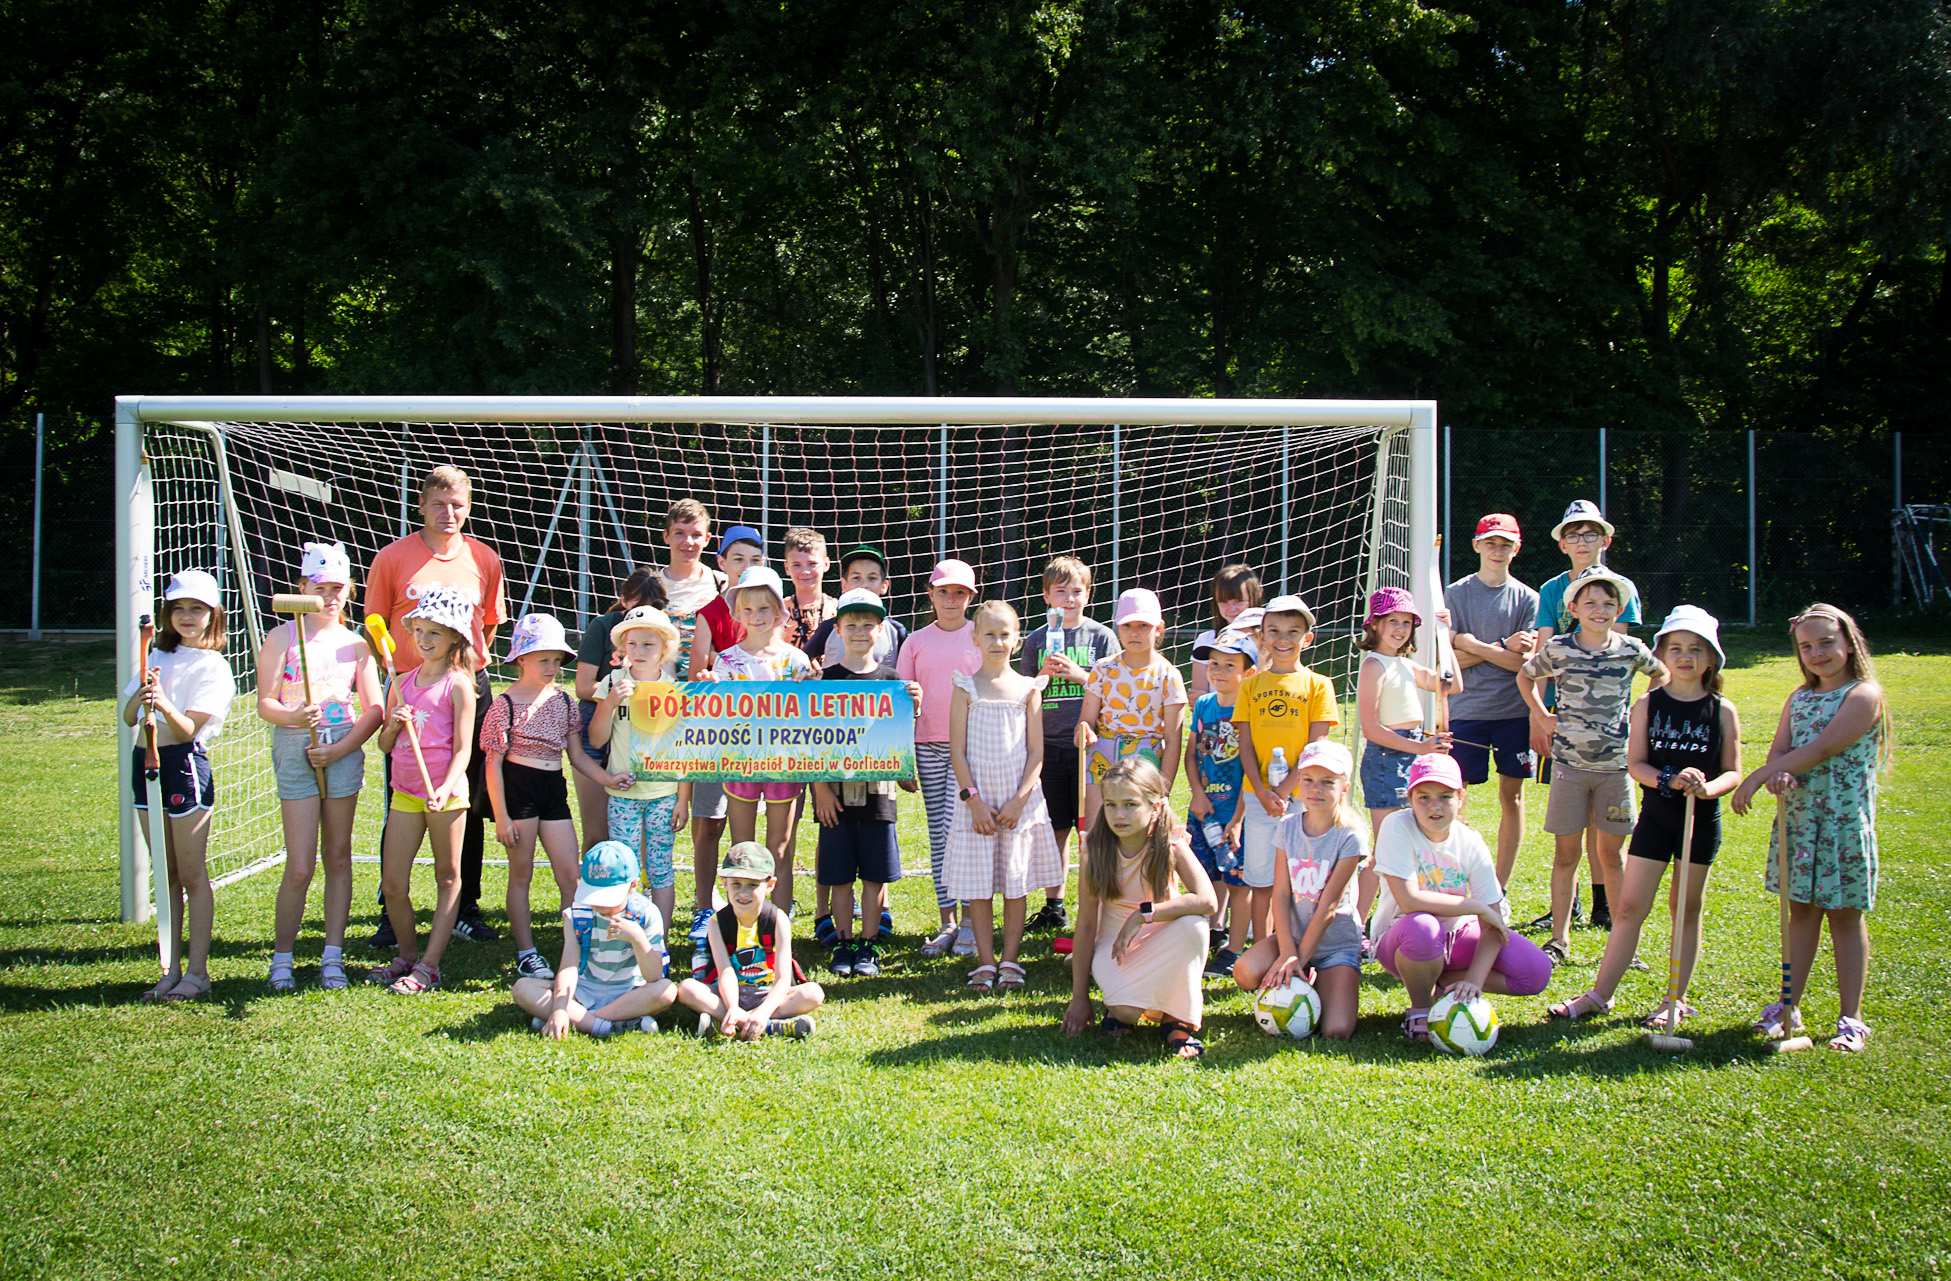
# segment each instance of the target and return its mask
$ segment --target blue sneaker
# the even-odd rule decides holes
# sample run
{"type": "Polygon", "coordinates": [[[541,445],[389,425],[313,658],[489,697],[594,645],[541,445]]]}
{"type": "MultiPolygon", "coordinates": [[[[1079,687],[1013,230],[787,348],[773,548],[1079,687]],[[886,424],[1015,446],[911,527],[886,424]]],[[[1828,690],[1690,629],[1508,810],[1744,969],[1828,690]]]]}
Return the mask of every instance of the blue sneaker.
{"type": "Polygon", "coordinates": [[[708,907],[699,907],[695,909],[687,936],[695,943],[703,943],[707,938],[709,924],[715,913],[708,907]]]}
{"type": "Polygon", "coordinates": [[[880,912],[879,923],[879,928],[881,936],[891,936],[894,930],[894,921],[890,910],[885,908],[880,912]]]}
{"type": "Polygon", "coordinates": [[[815,919],[813,934],[815,942],[826,947],[832,947],[840,941],[837,929],[831,914],[815,919]]]}

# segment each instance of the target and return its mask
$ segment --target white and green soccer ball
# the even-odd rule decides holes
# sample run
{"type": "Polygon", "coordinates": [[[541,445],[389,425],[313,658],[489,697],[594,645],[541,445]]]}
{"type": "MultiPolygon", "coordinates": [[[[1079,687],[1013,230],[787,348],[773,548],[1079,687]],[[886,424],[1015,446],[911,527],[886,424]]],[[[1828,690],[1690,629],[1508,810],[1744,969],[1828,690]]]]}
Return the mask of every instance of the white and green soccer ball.
{"type": "Polygon", "coordinates": [[[1499,1028],[1496,1012],[1487,999],[1480,995],[1467,1002],[1461,1002],[1446,994],[1431,1007],[1428,1014],[1428,1029],[1432,1043],[1442,1052],[1478,1056],[1486,1054],[1497,1043],[1499,1028]]]}
{"type": "Polygon", "coordinates": [[[1260,992],[1254,1002],[1254,1017],[1259,1027],[1270,1035],[1290,1037],[1297,1040],[1304,1039],[1313,1033],[1320,1019],[1321,1001],[1317,991],[1297,974],[1283,983],[1260,992]]]}

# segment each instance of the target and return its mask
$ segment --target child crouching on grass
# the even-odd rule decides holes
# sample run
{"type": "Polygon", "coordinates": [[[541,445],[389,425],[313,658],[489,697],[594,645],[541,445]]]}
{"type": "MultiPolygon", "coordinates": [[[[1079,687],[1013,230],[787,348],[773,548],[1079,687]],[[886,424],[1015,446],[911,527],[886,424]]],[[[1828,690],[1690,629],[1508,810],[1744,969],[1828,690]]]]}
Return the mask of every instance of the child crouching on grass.
{"type": "Polygon", "coordinates": [[[665,974],[664,922],[655,905],[638,892],[639,863],[630,847],[613,840],[596,844],[584,855],[572,905],[562,911],[565,925],[562,958],[552,983],[527,976],[517,979],[512,990],[515,1003],[531,1016],[531,1027],[552,1039],[562,1039],[571,1027],[597,1038],[628,1030],[658,1031],[655,1015],[672,1005],[676,990],[665,974]]]}
{"type": "Polygon", "coordinates": [[[712,919],[706,936],[711,959],[701,978],[686,979],[678,988],[677,999],[699,1014],[698,1031],[701,1036],[723,1035],[747,1041],[771,1034],[806,1038],[816,1029],[811,1013],[824,1003],[824,989],[806,979],[791,955],[791,917],[768,900],[776,885],[773,854],[764,845],[748,840],[732,844],[720,864],[720,881],[727,903],[712,919]]]}

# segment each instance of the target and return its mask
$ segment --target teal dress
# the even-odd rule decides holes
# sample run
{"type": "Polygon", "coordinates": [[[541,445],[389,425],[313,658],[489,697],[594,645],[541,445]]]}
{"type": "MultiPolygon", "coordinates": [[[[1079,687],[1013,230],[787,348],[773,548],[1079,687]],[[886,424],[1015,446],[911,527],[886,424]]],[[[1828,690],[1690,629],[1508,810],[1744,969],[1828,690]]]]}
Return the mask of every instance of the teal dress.
{"type": "MultiPolygon", "coordinates": [[[[1879,751],[1878,735],[1872,730],[1843,751],[1798,778],[1798,786],[1786,793],[1784,822],[1790,851],[1790,899],[1822,908],[1868,910],[1874,907],[1878,876],[1878,855],[1874,822],[1879,751]]],[[[1810,744],[1827,728],[1856,682],[1826,693],[1804,688],[1796,691],[1789,703],[1790,749],[1810,744]]],[[[1778,893],[1778,852],[1771,832],[1766,888],[1770,894],[1778,893]]]]}

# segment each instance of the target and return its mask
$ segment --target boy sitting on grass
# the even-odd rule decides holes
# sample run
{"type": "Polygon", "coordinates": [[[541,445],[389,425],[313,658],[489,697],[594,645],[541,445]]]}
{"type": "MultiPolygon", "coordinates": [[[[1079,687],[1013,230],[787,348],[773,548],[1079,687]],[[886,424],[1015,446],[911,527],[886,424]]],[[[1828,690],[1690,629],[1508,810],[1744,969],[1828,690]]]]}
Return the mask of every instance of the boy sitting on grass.
{"type": "Polygon", "coordinates": [[[664,923],[655,905],[637,891],[640,873],[636,852],[620,841],[600,842],[585,853],[572,905],[563,911],[565,925],[562,958],[552,983],[526,976],[514,982],[513,999],[531,1017],[531,1027],[552,1039],[563,1038],[571,1027],[597,1038],[628,1030],[658,1031],[655,1014],[670,1007],[677,992],[665,976],[664,923]]]}
{"type": "MultiPolygon", "coordinates": [[[[895,832],[898,810],[895,790],[918,791],[915,779],[892,781],[815,781],[812,786],[816,816],[820,825],[817,852],[817,880],[821,894],[830,894],[833,912],[828,921],[835,933],[830,969],[839,976],[877,977],[880,973],[880,950],[886,886],[902,876],[895,832]],[[854,881],[861,881],[861,941],[854,942],[854,881]]],[[[823,682],[898,681],[894,667],[875,659],[874,651],[887,611],[878,593],[856,587],[841,596],[835,621],[845,646],[841,662],[823,667],[823,682]]]]}
{"type": "Polygon", "coordinates": [[[773,856],[766,846],[753,840],[733,843],[720,864],[720,882],[728,904],[713,917],[706,933],[711,958],[703,975],[680,983],[676,999],[699,1014],[699,1036],[723,1035],[751,1041],[767,1035],[811,1036],[815,1026],[811,1013],[825,1001],[822,987],[806,980],[791,955],[791,917],[769,901],[775,884],[773,856]]]}

